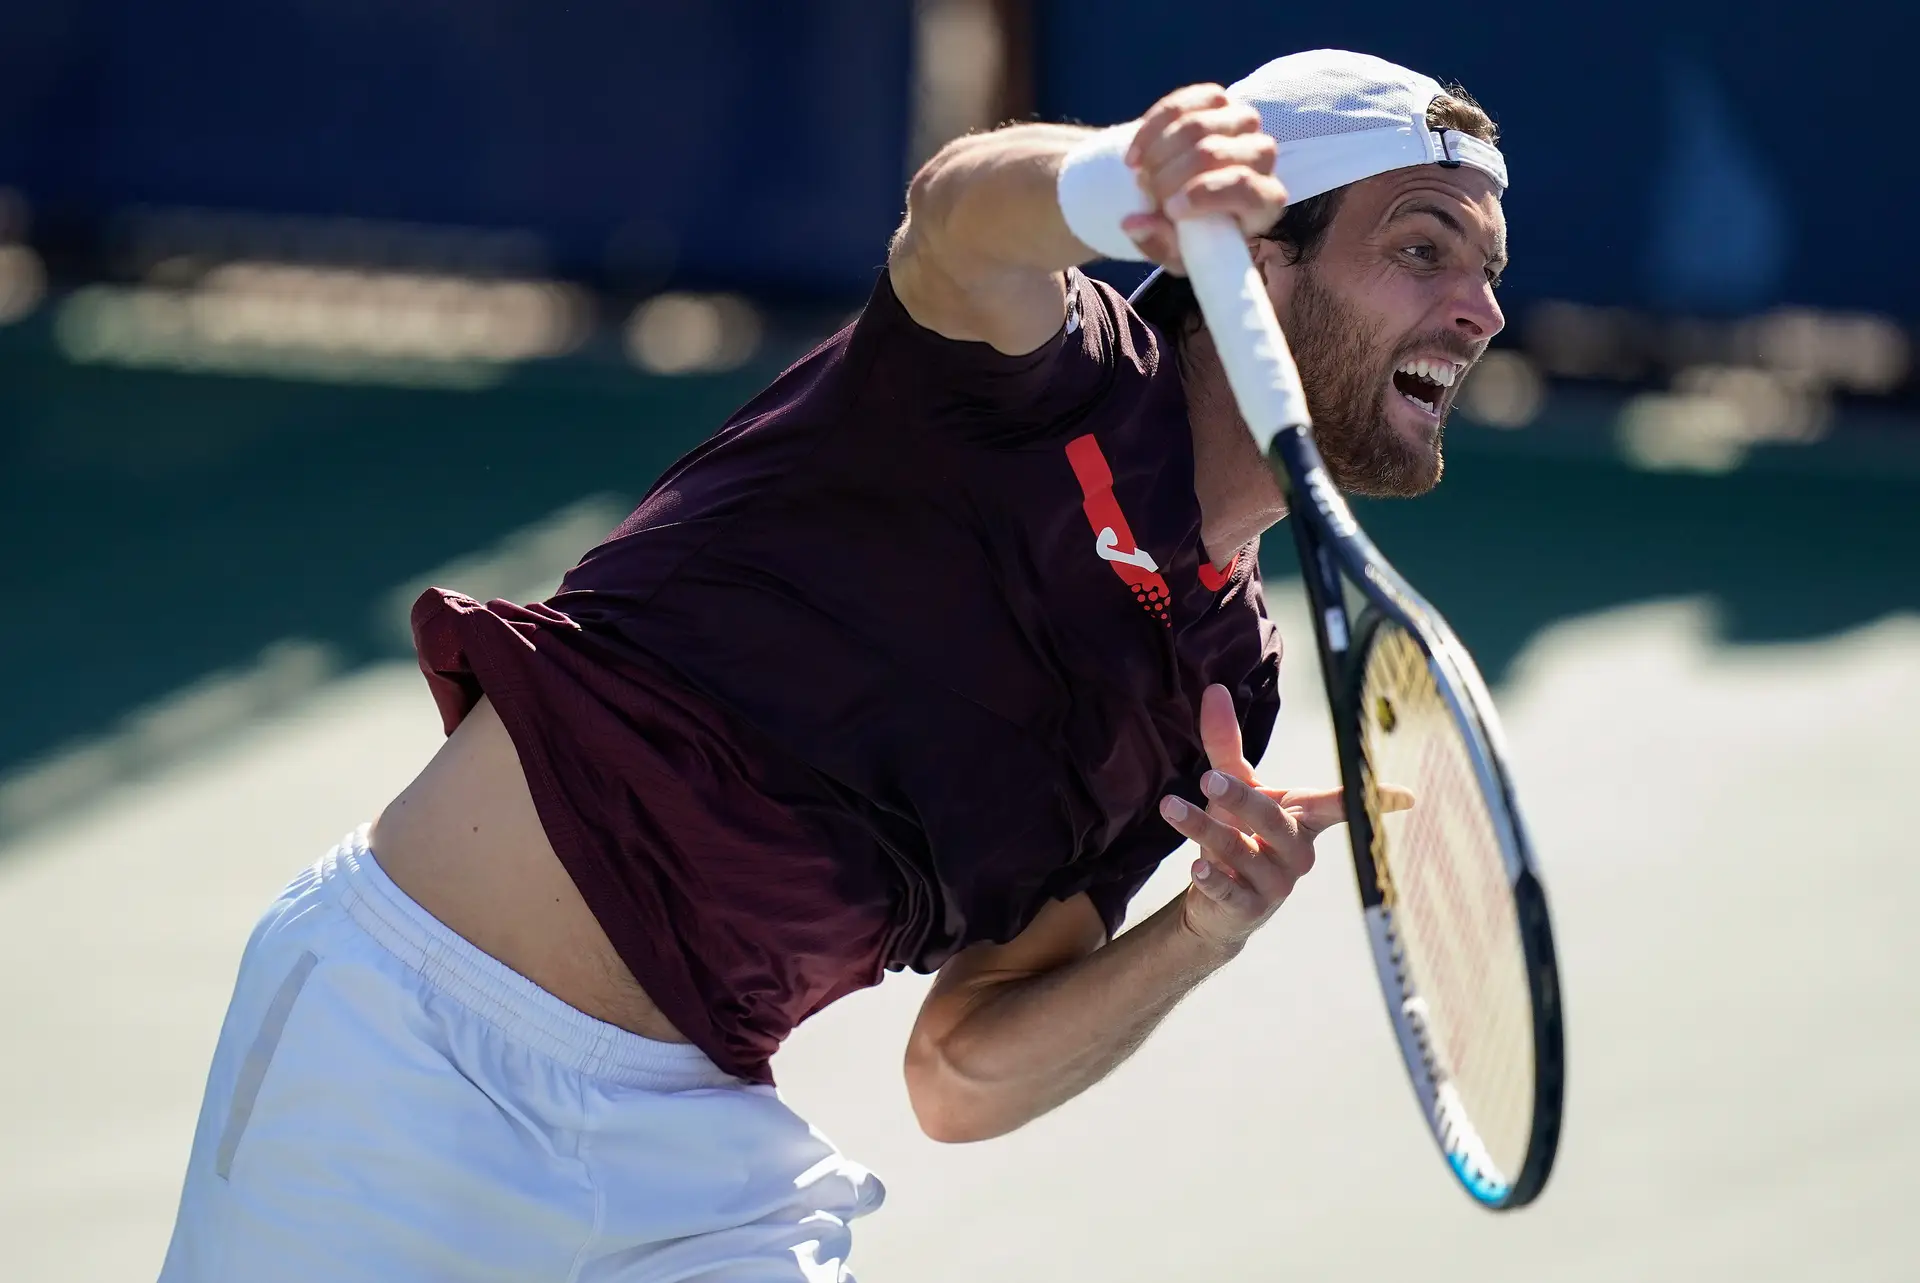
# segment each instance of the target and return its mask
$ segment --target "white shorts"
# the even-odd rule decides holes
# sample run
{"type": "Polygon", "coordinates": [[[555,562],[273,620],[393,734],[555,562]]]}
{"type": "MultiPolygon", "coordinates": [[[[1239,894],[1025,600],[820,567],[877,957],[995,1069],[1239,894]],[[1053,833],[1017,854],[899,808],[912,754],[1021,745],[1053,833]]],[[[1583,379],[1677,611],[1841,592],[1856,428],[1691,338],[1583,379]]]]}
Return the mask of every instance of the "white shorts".
{"type": "Polygon", "coordinates": [[[399,890],[376,865],[361,830],[292,882],[265,915],[248,944],[209,1076],[162,1283],[543,1282],[811,1283],[848,1280],[849,1221],[880,1206],[884,1188],[765,1088],[728,1077],[694,1047],[647,1040],[574,1010],[452,933],[399,890]]]}

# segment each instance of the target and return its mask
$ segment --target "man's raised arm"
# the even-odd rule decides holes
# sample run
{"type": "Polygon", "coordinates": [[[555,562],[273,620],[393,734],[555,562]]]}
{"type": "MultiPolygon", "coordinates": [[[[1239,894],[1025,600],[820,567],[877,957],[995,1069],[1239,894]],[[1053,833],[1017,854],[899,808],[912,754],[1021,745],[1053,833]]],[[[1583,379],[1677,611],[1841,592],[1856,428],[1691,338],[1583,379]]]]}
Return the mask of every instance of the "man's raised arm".
{"type": "Polygon", "coordinates": [[[1170,93],[1137,122],[1107,132],[1062,125],[1020,124],[955,140],[926,162],[909,185],[907,215],[889,251],[889,272],[894,291],[915,322],[948,338],[982,341],[1012,356],[1034,350],[1060,329],[1065,317],[1064,269],[1104,256],[1141,258],[1178,267],[1178,253],[1170,218],[1213,213],[1234,218],[1250,236],[1269,229],[1285,205],[1285,191],[1272,176],[1274,145],[1251,107],[1229,100],[1218,85],[1197,85],[1170,93]],[[1079,165],[1082,182],[1061,187],[1062,169],[1079,165]],[[1121,165],[1135,174],[1138,192],[1128,187],[1121,165]]]}

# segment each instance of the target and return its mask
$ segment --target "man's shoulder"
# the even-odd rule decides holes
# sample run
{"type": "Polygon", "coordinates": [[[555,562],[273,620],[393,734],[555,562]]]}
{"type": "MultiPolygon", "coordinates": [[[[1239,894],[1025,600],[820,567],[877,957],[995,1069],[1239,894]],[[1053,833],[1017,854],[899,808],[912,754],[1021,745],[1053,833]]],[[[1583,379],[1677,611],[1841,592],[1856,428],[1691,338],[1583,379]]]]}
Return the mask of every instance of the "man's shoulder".
{"type": "Polygon", "coordinates": [[[1165,359],[1172,354],[1163,335],[1133,308],[1126,295],[1105,280],[1076,269],[1069,274],[1068,333],[1084,327],[1110,349],[1114,361],[1130,364],[1139,375],[1151,379],[1177,376],[1177,362],[1165,359]]]}

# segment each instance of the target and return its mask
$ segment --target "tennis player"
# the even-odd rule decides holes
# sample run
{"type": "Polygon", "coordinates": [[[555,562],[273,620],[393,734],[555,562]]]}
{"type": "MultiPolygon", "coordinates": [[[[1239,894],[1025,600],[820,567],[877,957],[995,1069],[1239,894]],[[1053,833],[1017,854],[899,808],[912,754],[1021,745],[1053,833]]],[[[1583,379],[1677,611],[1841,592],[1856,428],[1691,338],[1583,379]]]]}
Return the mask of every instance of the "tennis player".
{"type": "Polygon", "coordinates": [[[1279,641],[1263,610],[1256,541],[1285,505],[1237,414],[1179,268],[1172,220],[1211,213],[1242,227],[1297,355],[1333,477],[1352,492],[1413,495],[1435,484],[1452,390],[1503,322],[1492,292],[1503,257],[1505,172],[1488,118],[1462,93],[1372,57],[1328,50],[1278,59],[1235,87],[1183,87],[1113,131],[1023,124],[953,142],[915,176],[887,264],[858,320],[786,372],[655,484],[638,509],[541,604],[483,603],[435,588],[414,609],[415,644],[450,737],[404,793],[284,890],[249,941],[210,1074],[164,1279],[241,1281],[698,1280],[704,1283],[845,1279],[850,1221],[880,1204],[882,1186],[793,1113],[773,1089],[773,1053],[807,1015],[900,967],[939,972],[904,1053],[912,1105],[926,1133],[945,1142],[993,1138],[1065,1103],[1122,1062],[1188,991],[1236,955],[1313,863],[1312,838],[1341,817],[1336,794],[1258,787],[1252,771],[1278,712],[1279,641]],[[1185,839],[1199,844],[1187,891],[1121,934],[1129,898],[1185,839]],[[1167,269],[1132,303],[1075,268],[1099,256],[1149,258],[1167,269]]]}

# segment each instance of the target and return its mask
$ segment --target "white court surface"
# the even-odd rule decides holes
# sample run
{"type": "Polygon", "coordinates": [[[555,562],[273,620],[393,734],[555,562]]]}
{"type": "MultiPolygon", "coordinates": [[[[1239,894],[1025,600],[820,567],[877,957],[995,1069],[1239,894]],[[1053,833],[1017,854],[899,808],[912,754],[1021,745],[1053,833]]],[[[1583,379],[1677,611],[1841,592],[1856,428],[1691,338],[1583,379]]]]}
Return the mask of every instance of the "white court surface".
{"type": "MultiPolygon", "coordinates": [[[[975,1283],[979,1280],[1714,1280],[1910,1280],[1920,1276],[1906,1227],[1920,1170],[1920,943],[1901,910],[1920,900],[1920,845],[1908,806],[1920,761],[1920,619],[1902,618],[1806,645],[1722,646],[1701,604],[1676,601],[1567,622],[1536,638],[1499,694],[1559,929],[1572,1065],[1560,1167],[1540,1205],[1511,1217],[1485,1215],[1451,1187],[1414,1112],[1372,977],[1342,835],[1322,839],[1320,867],[1244,956],[1193,996],[1134,1060],[1087,1096],[1011,1137],[973,1147],[937,1147],[914,1130],[898,1071],[903,1039],[925,981],[907,975],[839,1004],[803,1030],[776,1064],[789,1100],[890,1185],[889,1205],[856,1230],[855,1268],[866,1283],[975,1283]]],[[[439,728],[423,683],[411,667],[393,664],[322,686],[297,709],[143,783],[119,786],[81,814],[0,845],[0,1094],[0,1279],[103,1283],[154,1277],[163,1252],[206,1066],[246,932],[280,884],[398,790],[433,750],[439,728]]],[[[1286,711],[1263,774],[1272,782],[1332,781],[1331,748],[1305,625],[1294,598],[1274,594],[1290,643],[1286,711]]],[[[1136,905],[1146,911],[1175,893],[1185,860],[1174,859],[1136,905]]]]}

